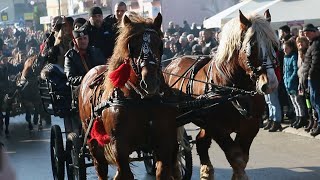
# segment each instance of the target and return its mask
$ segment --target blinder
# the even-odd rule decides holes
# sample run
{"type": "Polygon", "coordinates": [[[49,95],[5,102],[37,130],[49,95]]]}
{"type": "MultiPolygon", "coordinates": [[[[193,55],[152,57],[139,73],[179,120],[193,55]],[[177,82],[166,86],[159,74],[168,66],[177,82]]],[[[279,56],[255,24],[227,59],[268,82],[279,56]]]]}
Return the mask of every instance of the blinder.
{"type": "MultiPolygon", "coordinates": [[[[135,73],[138,75],[141,73],[141,69],[145,66],[150,65],[156,65],[160,66],[162,64],[161,63],[154,53],[152,51],[150,43],[151,43],[151,37],[150,33],[155,33],[158,35],[159,35],[157,31],[153,29],[146,28],[144,33],[143,36],[143,41],[141,47],[140,53],[137,59],[136,60],[133,56],[134,49],[130,46],[130,42],[128,45],[129,54],[131,61],[131,65],[135,73]]],[[[162,53],[163,50],[161,49],[160,53],[162,53]]],[[[163,46],[159,47],[162,48],[162,47],[163,46]]]]}
{"type": "Polygon", "coordinates": [[[273,59],[277,58],[276,57],[276,54],[274,49],[271,50],[271,52],[262,52],[264,51],[260,48],[259,52],[259,56],[261,55],[261,57],[258,58],[263,60],[261,65],[257,67],[253,66],[249,58],[252,54],[252,47],[254,47],[257,43],[256,41],[252,42],[251,40],[250,42],[246,44],[246,46],[243,50],[246,55],[246,64],[252,72],[252,74],[250,78],[253,80],[257,80],[258,76],[262,74],[266,69],[275,68],[275,62],[273,62],[270,64],[268,64],[268,58],[273,59]],[[262,53],[262,55],[260,54],[262,53]]]}

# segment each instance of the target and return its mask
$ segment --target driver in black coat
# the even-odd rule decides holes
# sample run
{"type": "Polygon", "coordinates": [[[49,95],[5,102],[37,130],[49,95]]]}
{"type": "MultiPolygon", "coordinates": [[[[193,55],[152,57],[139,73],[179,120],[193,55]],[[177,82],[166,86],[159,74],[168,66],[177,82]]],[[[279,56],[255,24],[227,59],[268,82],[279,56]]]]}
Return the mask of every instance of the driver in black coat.
{"type": "Polygon", "coordinates": [[[76,86],[80,85],[81,82],[86,73],[92,68],[96,66],[106,64],[106,60],[100,49],[90,46],[89,45],[89,38],[88,33],[86,29],[82,27],[76,30],[73,30],[73,35],[75,39],[75,46],[66,53],[65,56],[64,70],[66,74],[68,81],[72,84],[70,85],[76,86]]]}

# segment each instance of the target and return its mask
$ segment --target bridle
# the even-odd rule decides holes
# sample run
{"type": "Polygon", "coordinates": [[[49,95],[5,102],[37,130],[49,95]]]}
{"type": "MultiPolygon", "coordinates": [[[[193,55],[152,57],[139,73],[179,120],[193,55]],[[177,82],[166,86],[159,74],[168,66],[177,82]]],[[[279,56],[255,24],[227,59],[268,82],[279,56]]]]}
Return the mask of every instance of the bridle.
{"type": "Polygon", "coordinates": [[[134,50],[132,46],[130,46],[130,43],[128,43],[129,55],[131,61],[130,61],[132,68],[137,76],[140,77],[141,75],[142,68],[148,65],[155,65],[159,67],[160,70],[161,62],[152,51],[150,44],[151,44],[151,37],[150,33],[154,33],[158,35],[160,37],[159,33],[155,30],[154,29],[146,28],[143,34],[143,40],[139,56],[137,57],[139,58],[134,58],[133,51],[134,50]]]}
{"type": "MultiPolygon", "coordinates": [[[[252,63],[249,58],[251,55],[252,54],[251,49],[253,47],[257,44],[258,44],[256,40],[254,41],[249,41],[246,45],[245,47],[240,48],[246,55],[245,63],[248,67],[251,72],[252,70],[252,74],[250,75],[250,79],[254,80],[252,81],[257,81],[258,77],[264,72],[268,69],[274,69],[276,64],[275,62],[268,63],[268,58],[273,59],[277,58],[275,52],[272,48],[271,53],[264,53],[262,49],[259,50],[259,53],[263,53],[262,62],[262,64],[261,65],[256,67],[252,65],[252,63]]],[[[241,42],[243,42],[242,40],[241,42]]]]}

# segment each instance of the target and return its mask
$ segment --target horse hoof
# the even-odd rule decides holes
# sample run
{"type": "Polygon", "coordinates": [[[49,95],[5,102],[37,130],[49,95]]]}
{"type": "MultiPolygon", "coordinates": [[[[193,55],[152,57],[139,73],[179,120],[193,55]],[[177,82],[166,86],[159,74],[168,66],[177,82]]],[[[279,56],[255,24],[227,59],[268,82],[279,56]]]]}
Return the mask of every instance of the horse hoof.
{"type": "Polygon", "coordinates": [[[200,172],[200,180],[214,180],[214,169],[212,165],[201,165],[200,172]]]}

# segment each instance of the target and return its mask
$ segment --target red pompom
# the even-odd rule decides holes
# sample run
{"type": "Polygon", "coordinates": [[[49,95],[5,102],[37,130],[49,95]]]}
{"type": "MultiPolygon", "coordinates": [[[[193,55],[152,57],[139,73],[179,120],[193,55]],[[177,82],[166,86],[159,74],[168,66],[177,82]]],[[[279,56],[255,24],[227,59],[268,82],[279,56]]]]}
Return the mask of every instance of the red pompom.
{"type": "Polygon", "coordinates": [[[89,140],[89,144],[92,140],[96,140],[98,142],[99,146],[103,146],[108,143],[109,143],[111,139],[109,135],[106,132],[103,125],[103,122],[99,120],[94,120],[94,123],[90,133],[91,138],[89,140]]]}
{"type": "Polygon", "coordinates": [[[115,88],[116,87],[123,87],[128,80],[130,76],[131,66],[130,67],[129,63],[124,63],[121,65],[115,70],[109,74],[109,77],[111,81],[115,88]]]}

